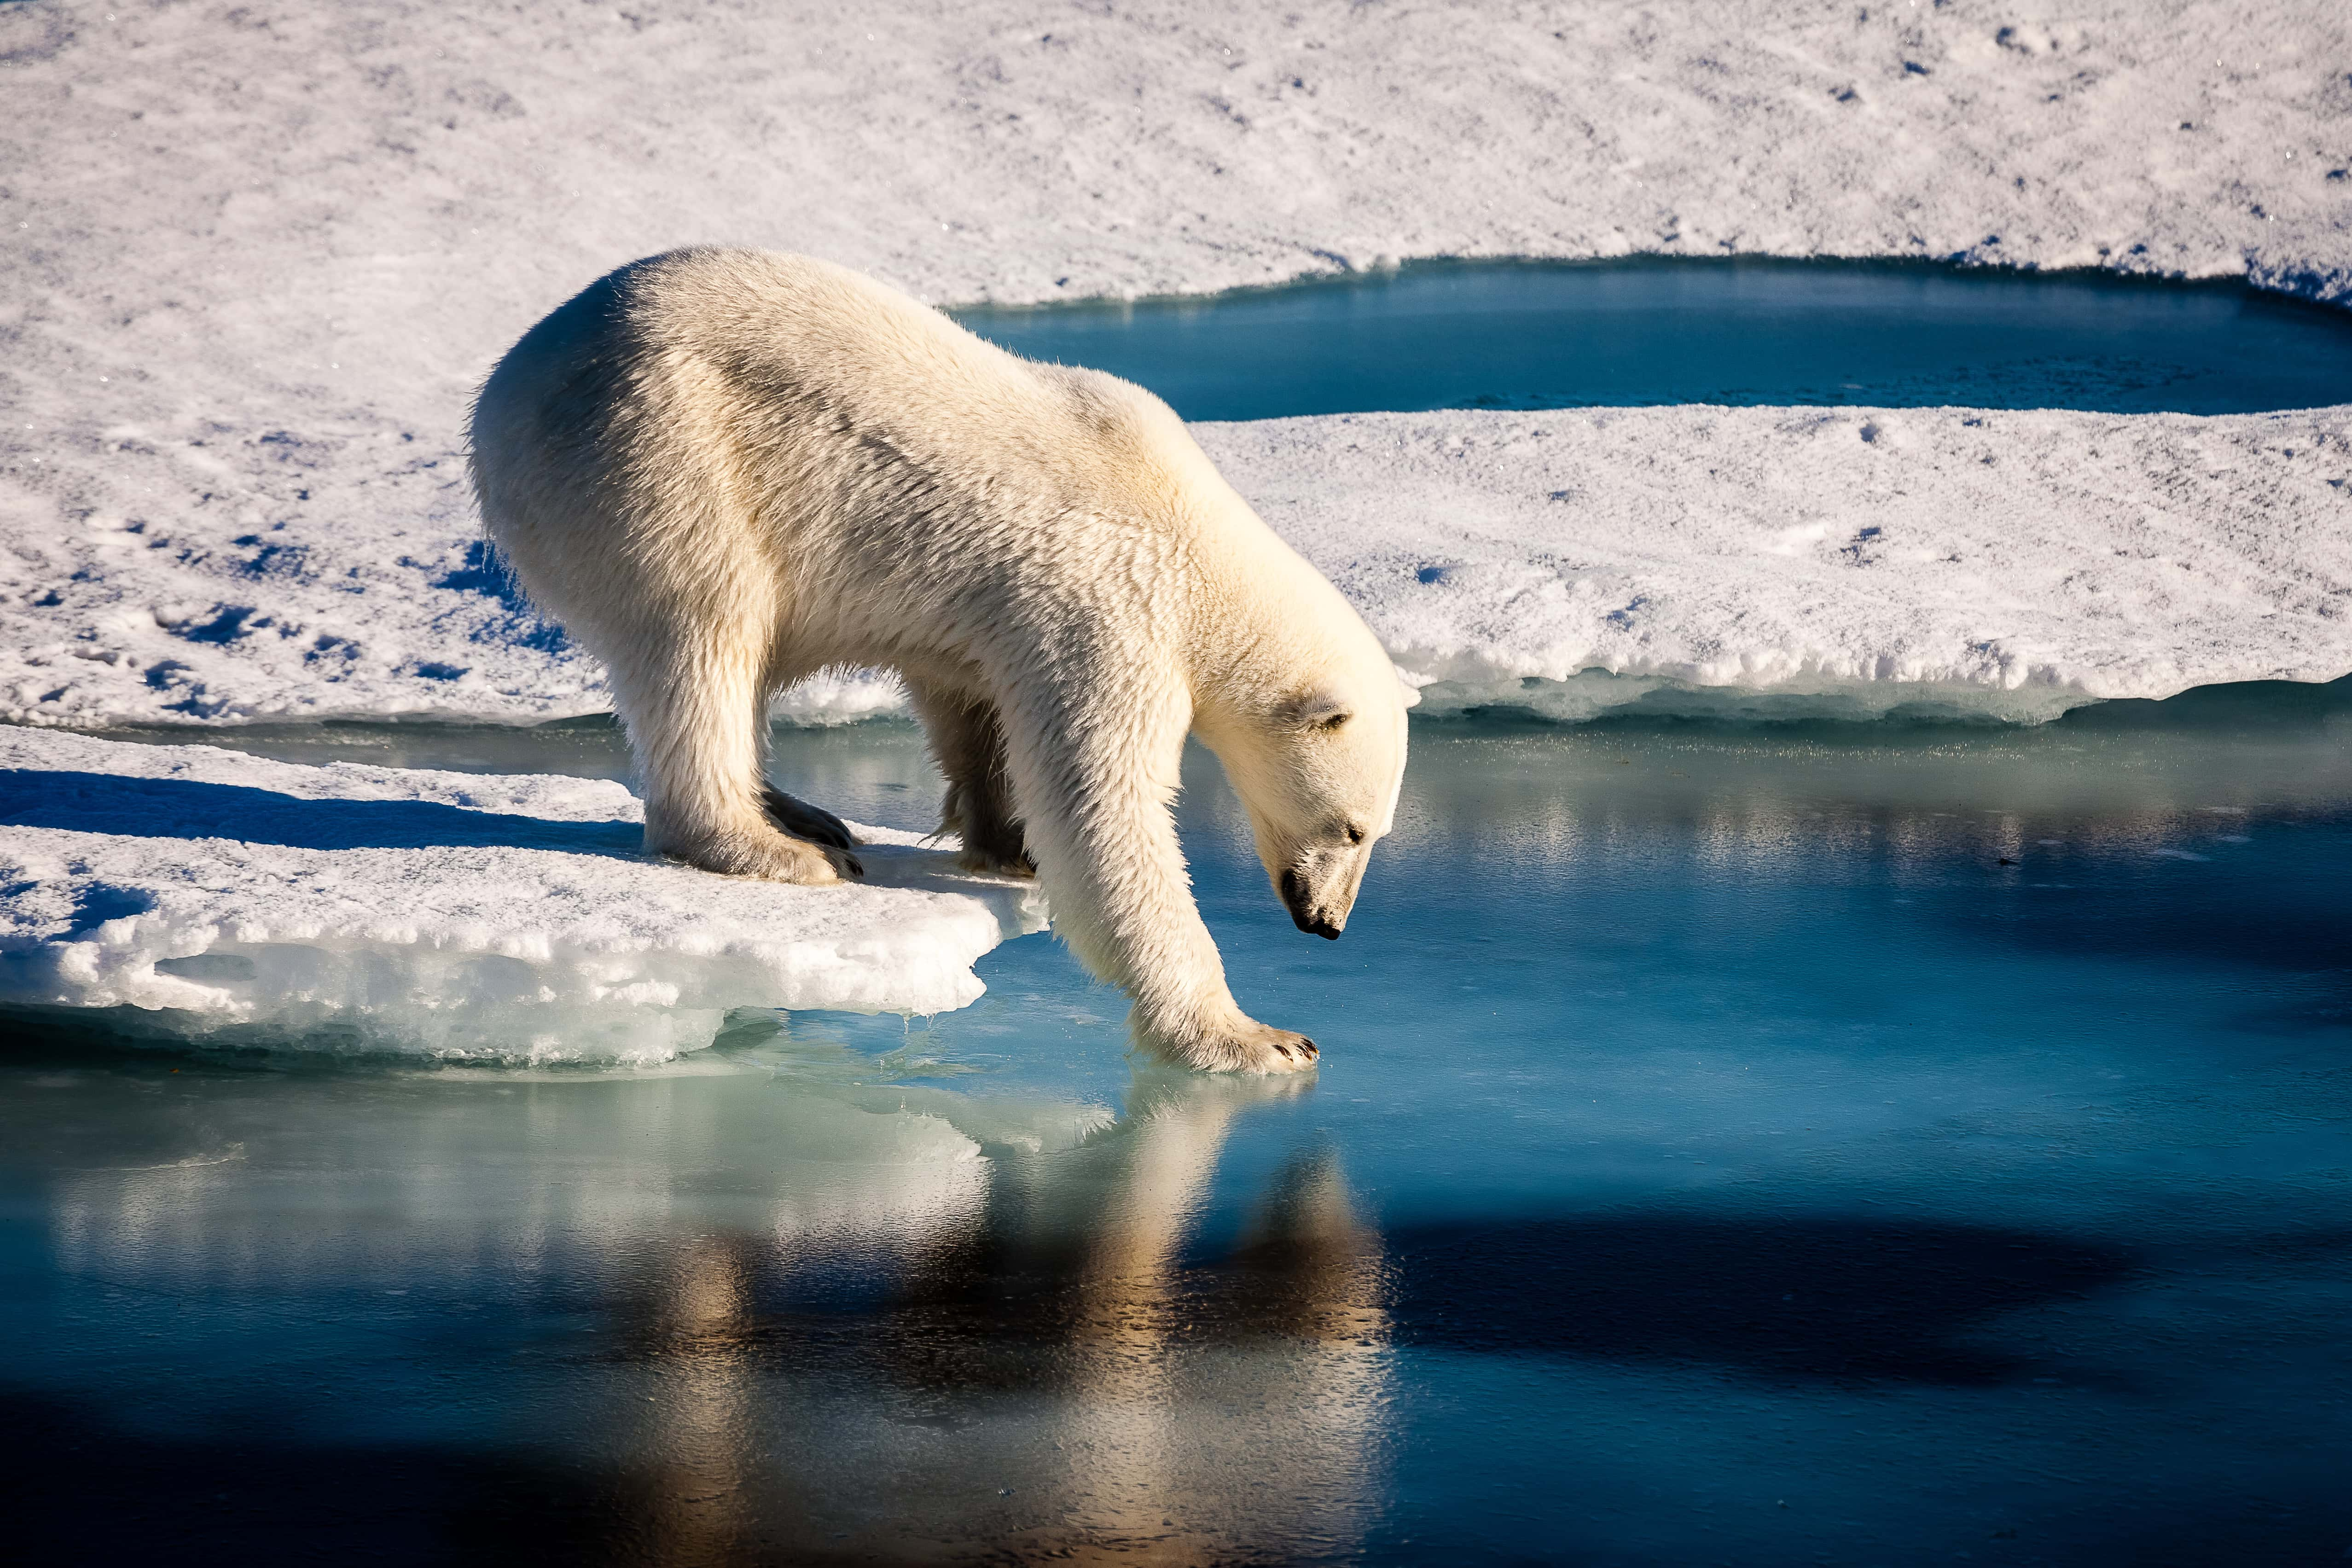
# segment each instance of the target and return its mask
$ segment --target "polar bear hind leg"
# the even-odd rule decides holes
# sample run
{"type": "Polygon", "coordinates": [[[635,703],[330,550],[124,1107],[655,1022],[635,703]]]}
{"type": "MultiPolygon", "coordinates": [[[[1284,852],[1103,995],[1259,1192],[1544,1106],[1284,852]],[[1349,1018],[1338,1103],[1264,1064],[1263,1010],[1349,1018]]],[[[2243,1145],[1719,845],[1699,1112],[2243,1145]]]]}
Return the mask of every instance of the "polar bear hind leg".
{"type": "Polygon", "coordinates": [[[640,626],[640,642],[609,666],[615,704],[644,772],[647,850],[713,871],[814,886],[833,884],[862,871],[845,843],[827,845],[825,837],[849,838],[840,821],[766,784],[761,757],[769,664],[765,628],[709,616],[697,623],[679,618],[640,626]]]}
{"type": "Polygon", "coordinates": [[[970,872],[1034,877],[1036,868],[1027,850],[1024,827],[1015,812],[1006,772],[1003,725],[994,704],[982,698],[949,692],[931,683],[910,676],[906,681],[936,763],[947,782],[940,831],[961,838],[960,866],[970,872]]]}

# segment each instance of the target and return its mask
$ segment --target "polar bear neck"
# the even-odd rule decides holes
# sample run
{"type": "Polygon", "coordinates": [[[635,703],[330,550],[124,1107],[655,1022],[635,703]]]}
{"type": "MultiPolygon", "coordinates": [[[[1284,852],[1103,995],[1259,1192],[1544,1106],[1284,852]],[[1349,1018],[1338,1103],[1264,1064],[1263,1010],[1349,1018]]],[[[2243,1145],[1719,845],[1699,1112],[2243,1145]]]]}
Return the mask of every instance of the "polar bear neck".
{"type": "Polygon", "coordinates": [[[1308,686],[1329,679],[1334,667],[1329,629],[1337,618],[1353,624],[1354,613],[1308,564],[1261,523],[1255,531],[1225,528],[1205,531],[1195,545],[1197,570],[1185,661],[1192,676],[1196,706],[1204,723],[1213,724],[1223,715],[1251,716],[1264,714],[1308,686]]]}

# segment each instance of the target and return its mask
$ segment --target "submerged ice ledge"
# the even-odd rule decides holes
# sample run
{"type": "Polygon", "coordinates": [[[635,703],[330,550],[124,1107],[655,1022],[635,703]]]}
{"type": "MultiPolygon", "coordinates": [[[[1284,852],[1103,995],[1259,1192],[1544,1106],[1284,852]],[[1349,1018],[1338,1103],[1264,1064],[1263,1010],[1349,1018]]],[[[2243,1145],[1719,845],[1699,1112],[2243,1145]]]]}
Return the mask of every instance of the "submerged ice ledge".
{"type": "Polygon", "coordinates": [[[1044,906],[1029,884],[964,875],[910,833],[863,827],[865,883],[815,890],[716,876],[647,859],[637,851],[641,805],[613,782],[282,763],[203,747],[149,747],[35,730],[0,731],[0,1006],[106,1010],[109,1025],[131,1035],[483,1060],[652,1064],[709,1043],[730,1008],[755,1006],[931,1013],[966,1005],[983,991],[971,965],[1000,941],[1044,927],[1044,906]]]}
{"type": "Polygon", "coordinates": [[[1420,689],[1419,713],[1439,719],[1494,710],[1568,724],[1622,715],[1739,722],[1780,722],[1803,720],[1962,721],[2032,724],[2045,722],[2099,700],[2064,687],[2035,685],[2011,689],[1937,681],[1844,680],[1812,673],[1772,685],[1703,684],[1655,674],[1619,674],[1595,668],[1556,680],[1532,676],[1432,681],[1420,689]]]}

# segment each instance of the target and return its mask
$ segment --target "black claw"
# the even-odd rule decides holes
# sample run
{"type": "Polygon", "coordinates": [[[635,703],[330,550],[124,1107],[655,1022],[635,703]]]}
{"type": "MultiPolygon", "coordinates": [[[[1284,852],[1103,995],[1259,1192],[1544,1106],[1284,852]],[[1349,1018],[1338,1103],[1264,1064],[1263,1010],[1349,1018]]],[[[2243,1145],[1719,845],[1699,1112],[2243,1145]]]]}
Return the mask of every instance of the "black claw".
{"type": "Polygon", "coordinates": [[[1306,1057],[1310,1059],[1316,1058],[1319,1054],[1318,1048],[1311,1039],[1302,1039],[1300,1043],[1306,1057]]]}
{"type": "Polygon", "coordinates": [[[777,826],[790,835],[824,847],[842,850],[849,849],[856,842],[844,821],[833,814],[769,785],[762,788],[761,803],[764,812],[777,826]]]}

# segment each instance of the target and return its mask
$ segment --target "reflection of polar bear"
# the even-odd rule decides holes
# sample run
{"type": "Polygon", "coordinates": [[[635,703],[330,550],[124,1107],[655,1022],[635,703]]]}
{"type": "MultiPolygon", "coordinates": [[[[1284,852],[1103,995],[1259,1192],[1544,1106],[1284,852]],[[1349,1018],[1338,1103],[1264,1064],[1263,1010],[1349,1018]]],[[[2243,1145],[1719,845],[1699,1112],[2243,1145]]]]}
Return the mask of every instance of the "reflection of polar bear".
{"type": "Polygon", "coordinates": [[[648,847],[711,869],[820,885],[858,869],[839,821],[763,785],[764,704],[776,690],[829,664],[895,668],[904,678],[948,783],[943,827],[961,835],[968,867],[1040,874],[1063,936],[1092,970],[1129,989],[1142,1036],[1195,1067],[1264,1071],[1305,1067],[1315,1047],[1241,1013],[1192,900],[1169,809],[1188,730],[1216,752],[1250,811],[1267,872],[1300,928],[1336,937],[1352,905],[1372,842],[1390,828],[1405,753],[1404,694],[1379,645],[1343,599],[1231,491],[1164,403],[1113,376],[1018,360],[901,295],[839,267],[784,255],[690,249],[639,262],[603,279],[533,328],[489,376],[473,417],[474,473],[486,522],[527,589],[604,662],[645,776],[648,847]]]}

